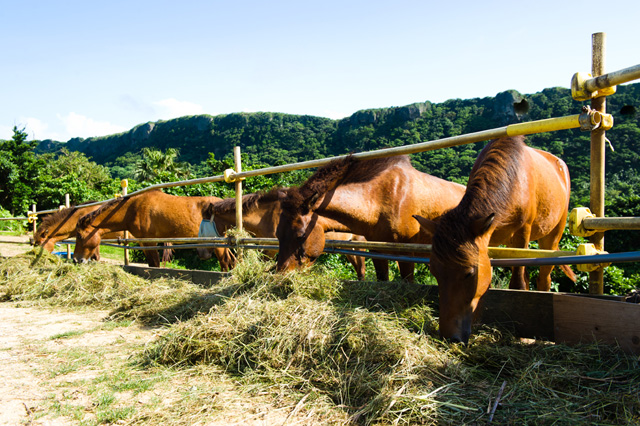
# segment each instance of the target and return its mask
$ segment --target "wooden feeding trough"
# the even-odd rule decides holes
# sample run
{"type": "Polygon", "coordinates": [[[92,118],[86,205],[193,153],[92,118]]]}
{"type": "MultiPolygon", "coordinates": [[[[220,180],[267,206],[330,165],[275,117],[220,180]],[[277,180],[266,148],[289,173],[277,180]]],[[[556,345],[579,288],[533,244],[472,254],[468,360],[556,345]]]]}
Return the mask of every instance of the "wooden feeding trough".
{"type": "Polygon", "coordinates": [[[484,297],[479,312],[479,320],[485,323],[504,326],[512,330],[516,336],[526,338],[537,338],[561,343],[574,344],[598,342],[619,346],[622,350],[640,355],[640,304],[625,302],[623,296],[609,296],[514,290],[490,289],[484,297]]]}

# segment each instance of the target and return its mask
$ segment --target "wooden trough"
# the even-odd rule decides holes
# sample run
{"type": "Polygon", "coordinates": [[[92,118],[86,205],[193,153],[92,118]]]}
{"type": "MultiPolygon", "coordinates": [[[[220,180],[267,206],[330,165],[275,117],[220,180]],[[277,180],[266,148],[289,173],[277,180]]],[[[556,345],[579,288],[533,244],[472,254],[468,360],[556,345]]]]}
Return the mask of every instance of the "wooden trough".
{"type": "Polygon", "coordinates": [[[504,326],[513,331],[516,336],[526,338],[534,338],[569,344],[589,343],[595,341],[618,346],[626,352],[640,354],[640,304],[624,302],[624,297],[548,292],[490,289],[483,299],[479,314],[479,318],[482,322],[504,326]]]}

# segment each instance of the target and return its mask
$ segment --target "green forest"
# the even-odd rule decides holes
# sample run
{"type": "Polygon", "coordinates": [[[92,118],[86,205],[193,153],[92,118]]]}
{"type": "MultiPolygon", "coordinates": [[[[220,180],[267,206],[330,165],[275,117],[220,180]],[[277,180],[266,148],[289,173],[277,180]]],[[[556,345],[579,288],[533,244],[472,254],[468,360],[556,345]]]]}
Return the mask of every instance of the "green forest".
{"type": "MultiPolygon", "coordinates": [[[[514,123],[578,114],[585,103],[572,100],[569,89],[557,87],[526,95],[508,90],[493,97],[449,100],[442,103],[422,102],[404,106],[363,110],[341,120],[266,112],[192,116],[141,124],[124,133],[85,139],[28,141],[26,129],[17,124],[11,140],[0,140],[0,215],[7,217],[26,214],[33,203],[39,210],[55,208],[64,203],[64,194],[70,194],[71,204],[111,198],[120,191],[120,180],[129,179],[129,192],[156,183],[218,175],[233,165],[232,152],[234,146],[241,146],[244,170],[428,141],[502,126],[514,123]]],[[[607,99],[607,111],[614,116],[614,127],[606,133],[611,145],[606,154],[606,216],[640,216],[640,83],[617,87],[617,93],[607,99]]],[[[527,136],[528,145],[548,151],[562,158],[568,165],[572,180],[571,208],[589,205],[589,133],[577,129],[527,136]]],[[[413,165],[421,171],[464,184],[484,142],[412,155],[413,165]]],[[[245,193],[268,189],[274,186],[289,186],[302,182],[312,171],[305,170],[294,172],[246,179],[245,193]]],[[[611,291],[638,287],[640,269],[634,262],[607,268],[609,281],[617,283],[611,291]]],[[[165,191],[178,195],[213,195],[221,197],[234,196],[233,186],[225,183],[212,183],[173,188],[165,191]]],[[[610,253],[639,250],[634,232],[606,232],[605,247],[610,253]]],[[[563,243],[567,248],[581,240],[565,233],[563,243]]],[[[11,226],[3,221],[0,226],[11,226]]]]}

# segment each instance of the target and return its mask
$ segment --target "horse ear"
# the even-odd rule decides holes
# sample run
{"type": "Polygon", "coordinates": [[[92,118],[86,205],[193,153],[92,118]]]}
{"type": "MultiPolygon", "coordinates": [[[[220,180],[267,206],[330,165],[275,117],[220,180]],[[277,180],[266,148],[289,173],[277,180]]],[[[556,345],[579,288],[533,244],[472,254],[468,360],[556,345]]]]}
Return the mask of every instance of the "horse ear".
{"type": "Polygon", "coordinates": [[[202,215],[203,219],[208,220],[206,219],[211,217],[211,215],[213,207],[213,203],[208,203],[203,209],[202,211],[202,215]]]}
{"type": "Polygon", "coordinates": [[[423,230],[432,237],[434,236],[437,228],[437,226],[436,222],[430,220],[419,215],[413,215],[413,218],[417,220],[422,230],[423,230]]]}
{"type": "Polygon", "coordinates": [[[288,193],[287,189],[283,189],[278,189],[277,192],[278,199],[279,201],[283,201],[288,197],[288,193]]]}
{"type": "Polygon", "coordinates": [[[320,193],[316,192],[309,197],[304,201],[304,207],[307,211],[311,211],[316,203],[320,197],[320,193]]]}
{"type": "Polygon", "coordinates": [[[491,213],[491,214],[485,217],[479,218],[474,220],[471,224],[471,229],[474,235],[479,236],[484,234],[489,231],[492,225],[495,218],[495,213],[491,213]]]}

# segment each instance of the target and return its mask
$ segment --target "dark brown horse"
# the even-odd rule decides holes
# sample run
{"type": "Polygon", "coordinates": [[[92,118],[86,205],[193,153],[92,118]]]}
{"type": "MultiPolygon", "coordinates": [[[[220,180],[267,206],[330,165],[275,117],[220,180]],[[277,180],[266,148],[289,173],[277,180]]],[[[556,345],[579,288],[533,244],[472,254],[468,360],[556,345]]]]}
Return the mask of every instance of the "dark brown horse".
{"type": "MultiPolygon", "coordinates": [[[[523,136],[492,141],[481,152],[472,169],[466,192],[459,205],[441,217],[438,222],[416,216],[426,233],[433,237],[433,252],[430,259],[430,269],[438,282],[440,298],[440,332],[443,337],[456,341],[467,343],[470,336],[474,310],[490,285],[492,273],[488,251],[488,245],[506,244],[511,247],[527,248],[530,241],[538,241],[540,248],[556,250],[564,230],[568,209],[570,190],[569,172],[565,163],[551,154],[525,146],[523,136]]],[[[511,274],[510,289],[524,289],[528,287],[524,267],[516,267],[511,274]]],[[[538,290],[548,291],[550,287],[550,273],[554,266],[541,266],[537,286],[538,290]]],[[[562,268],[571,279],[575,280],[575,276],[567,265],[562,268]]]]}
{"type": "MultiPolygon", "coordinates": [[[[277,225],[281,212],[279,196],[280,189],[276,189],[269,192],[248,194],[242,197],[243,228],[258,238],[275,238],[277,225]]],[[[221,201],[207,205],[203,211],[203,219],[210,220],[212,216],[219,233],[223,235],[228,229],[236,226],[236,198],[228,198],[221,201]]],[[[347,255],[347,259],[353,266],[359,280],[364,279],[366,270],[364,259],[360,256],[347,255]]],[[[330,232],[326,234],[327,239],[346,241],[364,241],[363,237],[349,233],[330,232]]],[[[272,258],[276,256],[277,250],[270,250],[265,253],[272,258]]]]}
{"type": "MultiPolygon", "coordinates": [[[[98,209],[80,218],[77,225],[74,258],[77,262],[86,262],[94,256],[104,234],[111,232],[128,231],[136,238],[174,238],[197,237],[202,216],[202,209],[206,204],[222,199],[215,197],[195,197],[177,196],[166,194],[159,190],[153,190],[128,197],[119,198],[106,203],[98,209]]],[[[233,264],[233,257],[228,249],[216,248],[215,253],[224,272],[233,264]]],[[[156,250],[144,250],[151,252],[148,256],[149,266],[159,266],[161,261],[156,250]]],[[[204,249],[199,249],[199,255],[207,251],[204,249]]]]}
{"type": "MultiPolygon", "coordinates": [[[[56,243],[65,239],[75,237],[77,221],[83,216],[98,209],[101,205],[84,206],[80,205],[59,210],[44,217],[41,224],[37,228],[34,237],[34,244],[41,246],[49,252],[53,252],[56,243]]],[[[121,232],[103,236],[106,238],[116,238],[123,235],[121,232]]]]}
{"type": "MultiPolygon", "coordinates": [[[[348,232],[363,236],[370,241],[417,243],[430,242],[412,216],[417,214],[434,219],[458,204],[465,190],[464,186],[443,180],[421,172],[413,168],[407,156],[401,156],[359,161],[348,155],[344,160],[336,160],[319,169],[300,187],[289,188],[282,194],[282,211],[277,230],[280,249],[277,268],[281,271],[292,269],[315,259],[321,254],[324,248],[325,232],[330,231],[348,232]]],[[[403,279],[413,280],[413,263],[398,263],[403,279]]],[[[388,265],[385,261],[383,271],[376,271],[379,280],[388,280],[388,265]]]]}

